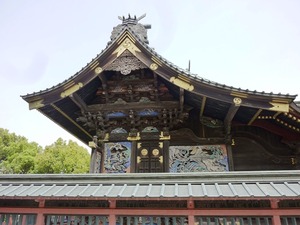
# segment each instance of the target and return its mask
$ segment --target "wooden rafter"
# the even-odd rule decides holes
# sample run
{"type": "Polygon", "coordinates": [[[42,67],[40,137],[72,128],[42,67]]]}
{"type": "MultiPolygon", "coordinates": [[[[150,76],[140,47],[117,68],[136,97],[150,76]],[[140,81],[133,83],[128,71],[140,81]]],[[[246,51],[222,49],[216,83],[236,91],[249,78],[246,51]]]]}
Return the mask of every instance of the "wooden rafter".
{"type": "Polygon", "coordinates": [[[102,73],[97,76],[100,78],[102,85],[103,90],[105,94],[106,103],[107,101],[108,103],[109,97],[108,99],[107,84],[107,80],[104,74],[105,73],[102,73]]]}
{"type": "Polygon", "coordinates": [[[231,129],[231,125],[232,121],[240,106],[235,104],[232,104],[230,107],[224,120],[224,122],[226,134],[230,134],[231,129]]]}
{"type": "Polygon", "coordinates": [[[74,94],[70,95],[71,100],[80,108],[85,112],[87,111],[87,106],[83,99],[77,94],[76,93],[72,93],[74,94]]]}
{"type": "Polygon", "coordinates": [[[200,112],[200,119],[203,115],[206,103],[206,98],[207,97],[203,96],[202,101],[200,112]]]}
{"type": "Polygon", "coordinates": [[[182,88],[180,88],[180,112],[183,112],[184,104],[184,89],[182,88]]]}
{"type": "Polygon", "coordinates": [[[262,109],[258,109],[256,113],[255,114],[248,123],[248,125],[251,125],[259,115],[262,111],[262,109]]]}

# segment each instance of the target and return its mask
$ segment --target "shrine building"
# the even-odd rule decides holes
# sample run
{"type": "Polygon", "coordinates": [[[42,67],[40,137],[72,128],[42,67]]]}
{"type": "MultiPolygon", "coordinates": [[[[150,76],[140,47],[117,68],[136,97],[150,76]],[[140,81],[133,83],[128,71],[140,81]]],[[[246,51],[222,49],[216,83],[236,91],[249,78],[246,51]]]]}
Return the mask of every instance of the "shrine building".
{"type": "Polygon", "coordinates": [[[129,15],[128,17],[119,17],[122,23],[114,27],[106,48],[75,74],[57,85],[44,90],[21,96],[31,108],[37,110],[90,147],[91,151],[90,174],[0,175],[0,216],[1,224],[35,225],[108,225],[300,225],[300,103],[295,101],[296,95],[270,93],[245,90],[211,81],[176,66],[160,55],[148,44],[147,32],[151,25],[142,25],[141,20],[145,15],[138,17],[129,15]]]}

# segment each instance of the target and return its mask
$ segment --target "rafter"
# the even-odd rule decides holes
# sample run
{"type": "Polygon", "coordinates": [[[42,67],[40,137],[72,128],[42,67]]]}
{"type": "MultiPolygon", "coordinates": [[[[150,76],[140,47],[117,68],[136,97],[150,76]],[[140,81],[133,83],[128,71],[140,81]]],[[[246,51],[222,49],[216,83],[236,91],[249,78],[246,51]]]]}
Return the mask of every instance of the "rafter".
{"type": "Polygon", "coordinates": [[[231,105],[224,120],[225,130],[226,134],[230,134],[231,129],[231,125],[232,121],[240,106],[235,104],[231,104],[231,105]]]}
{"type": "Polygon", "coordinates": [[[258,109],[256,113],[255,114],[248,123],[248,125],[251,125],[256,119],[262,111],[262,109],[258,109]]]}
{"type": "Polygon", "coordinates": [[[184,104],[184,89],[182,88],[180,88],[180,112],[183,112],[184,104]]]}
{"type": "Polygon", "coordinates": [[[85,112],[87,111],[87,106],[83,99],[76,93],[72,93],[74,94],[70,95],[71,100],[80,108],[85,112]]]}
{"type": "Polygon", "coordinates": [[[203,115],[206,103],[206,98],[207,97],[203,96],[201,105],[200,114],[200,119],[203,115]]]}

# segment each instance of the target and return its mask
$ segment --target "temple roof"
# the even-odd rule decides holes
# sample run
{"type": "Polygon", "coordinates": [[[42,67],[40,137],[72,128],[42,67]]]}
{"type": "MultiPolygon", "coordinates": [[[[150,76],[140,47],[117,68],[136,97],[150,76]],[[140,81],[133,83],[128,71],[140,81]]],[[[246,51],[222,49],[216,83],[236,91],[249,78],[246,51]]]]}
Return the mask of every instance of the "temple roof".
{"type": "Polygon", "coordinates": [[[10,199],[18,198],[27,199],[35,198],[60,199],[81,198],[88,199],[100,198],[98,199],[116,198],[120,199],[143,198],[157,198],[161,199],[168,198],[206,198],[206,199],[219,197],[228,198],[239,198],[266,199],[275,197],[284,199],[291,198],[300,197],[300,181],[299,171],[263,171],[259,172],[210,172],[175,174],[169,173],[157,174],[93,174],[71,175],[55,174],[57,175],[0,175],[0,197],[10,199]]]}
{"type": "MultiPolygon", "coordinates": [[[[95,134],[76,121],[79,112],[83,109],[89,109],[92,104],[92,99],[100,86],[105,87],[107,78],[111,76],[108,72],[113,71],[120,72],[113,64],[129,57],[137,62],[130,61],[135,65],[131,68],[124,68],[130,73],[136,69],[153,71],[159,82],[163,83],[172,95],[178,99],[184,98],[184,103],[199,111],[200,116],[212,118],[220,120],[227,124],[232,121],[238,124],[253,125],[264,127],[269,127],[268,130],[276,130],[276,134],[292,140],[299,140],[300,134],[300,108],[294,101],[297,95],[280,94],[252,91],[225,85],[208,80],[179,67],[173,64],[161,56],[148,45],[147,32],[149,25],[143,25],[138,22],[143,16],[138,18],[129,16],[128,18],[121,18],[123,23],[115,27],[112,33],[111,38],[105,49],[74,75],[62,82],[48,89],[21,96],[24,100],[28,102],[30,109],[36,109],[87,144],[95,134]],[[286,129],[293,134],[287,134],[286,129]]],[[[123,67],[128,65],[123,62],[123,67]]]]}

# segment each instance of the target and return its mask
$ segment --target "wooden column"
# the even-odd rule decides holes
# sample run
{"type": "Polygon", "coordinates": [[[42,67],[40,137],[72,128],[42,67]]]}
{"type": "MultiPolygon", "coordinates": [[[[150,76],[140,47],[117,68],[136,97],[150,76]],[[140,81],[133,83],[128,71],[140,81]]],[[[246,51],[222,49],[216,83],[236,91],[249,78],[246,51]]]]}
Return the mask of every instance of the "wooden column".
{"type": "Polygon", "coordinates": [[[163,140],[163,158],[164,166],[163,171],[165,172],[169,172],[169,145],[170,141],[169,140],[165,140],[164,142],[163,140]]]}
{"type": "Polygon", "coordinates": [[[45,200],[39,200],[39,209],[37,214],[36,225],[40,225],[45,224],[45,220],[44,216],[43,209],[45,206],[45,200]]]}
{"type": "Polygon", "coordinates": [[[93,173],[97,172],[95,170],[96,161],[97,157],[97,153],[96,148],[92,148],[91,150],[91,154],[90,165],[89,173],[93,173]]]}
{"type": "Polygon", "coordinates": [[[280,216],[278,215],[273,215],[272,220],[272,225],[281,225],[280,216]]]}
{"type": "Polygon", "coordinates": [[[189,210],[188,219],[188,224],[191,225],[195,225],[195,217],[193,213],[190,213],[193,211],[194,207],[194,201],[191,199],[187,201],[187,206],[189,210]]]}
{"type": "MultiPolygon", "coordinates": [[[[281,216],[277,214],[273,214],[272,221],[272,225],[281,225],[280,217],[281,216]]],[[[278,209],[278,200],[276,199],[272,200],[270,200],[272,210],[273,209],[278,209]]]]}
{"type": "Polygon", "coordinates": [[[137,171],[136,172],[137,156],[137,143],[136,141],[132,141],[131,144],[132,147],[131,152],[131,158],[130,173],[136,173],[137,171]]]}
{"type": "Polygon", "coordinates": [[[116,224],[116,216],[115,212],[116,204],[116,200],[111,200],[110,199],[109,204],[110,211],[108,216],[109,224],[116,224]]]}

